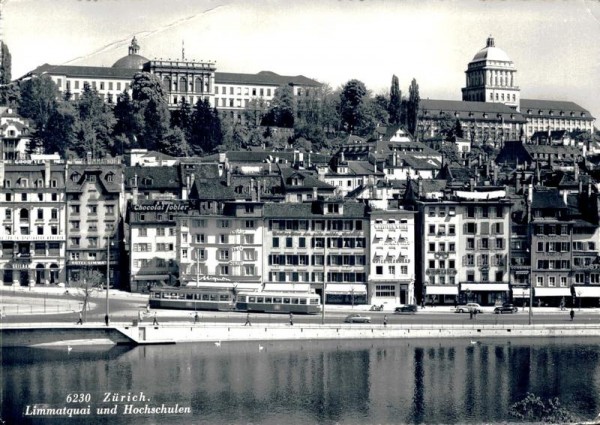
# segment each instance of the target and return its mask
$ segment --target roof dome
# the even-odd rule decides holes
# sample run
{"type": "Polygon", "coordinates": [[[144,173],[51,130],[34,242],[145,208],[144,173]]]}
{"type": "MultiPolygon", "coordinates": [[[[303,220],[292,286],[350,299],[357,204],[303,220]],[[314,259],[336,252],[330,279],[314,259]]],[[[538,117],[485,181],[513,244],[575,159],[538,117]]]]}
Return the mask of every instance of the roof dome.
{"type": "Polygon", "coordinates": [[[512,62],[508,56],[504,51],[500,49],[495,47],[494,38],[490,36],[487,40],[486,47],[482,49],[476,54],[471,62],[475,62],[479,61],[488,60],[497,61],[512,62]]]}
{"type": "Polygon", "coordinates": [[[121,58],[115,62],[112,66],[114,68],[139,69],[142,69],[143,64],[149,61],[148,59],[138,54],[140,48],[134,35],[128,50],[128,55],[121,58]]]}

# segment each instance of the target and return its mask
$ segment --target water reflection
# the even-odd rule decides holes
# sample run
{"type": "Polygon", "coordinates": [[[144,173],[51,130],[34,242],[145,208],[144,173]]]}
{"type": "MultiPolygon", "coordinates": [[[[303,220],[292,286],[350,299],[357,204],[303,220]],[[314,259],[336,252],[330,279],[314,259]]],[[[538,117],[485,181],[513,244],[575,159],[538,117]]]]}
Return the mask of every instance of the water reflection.
{"type": "Polygon", "coordinates": [[[22,413],[28,404],[41,403],[64,405],[66,395],[71,391],[92,393],[92,408],[100,404],[105,392],[124,394],[144,392],[153,404],[177,404],[193,408],[191,416],[168,415],[95,417],[95,421],[58,418],[33,421],[29,423],[78,423],[144,424],[148,423],[265,424],[462,423],[498,423],[509,421],[508,407],[530,391],[544,398],[559,397],[563,405],[585,418],[595,417],[599,411],[599,376],[600,348],[597,339],[542,339],[518,340],[486,339],[476,342],[452,339],[447,340],[348,341],[344,342],[266,342],[261,352],[256,343],[188,344],[132,348],[118,347],[107,350],[74,348],[69,354],[66,349],[2,349],[3,419],[11,423],[28,423],[22,413]]]}

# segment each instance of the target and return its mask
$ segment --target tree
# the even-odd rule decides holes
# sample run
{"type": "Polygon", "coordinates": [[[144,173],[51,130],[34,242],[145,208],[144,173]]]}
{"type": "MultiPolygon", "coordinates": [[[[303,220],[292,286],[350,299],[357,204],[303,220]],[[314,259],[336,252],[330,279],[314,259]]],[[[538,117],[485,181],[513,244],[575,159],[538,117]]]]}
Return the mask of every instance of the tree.
{"type": "Polygon", "coordinates": [[[2,42],[0,50],[0,85],[10,84],[12,77],[11,73],[12,61],[10,52],[6,43],[2,42]]]}
{"type": "Polygon", "coordinates": [[[176,157],[187,157],[193,154],[184,131],[181,128],[177,127],[172,128],[168,135],[164,139],[160,141],[157,147],[160,152],[176,157]]]}
{"type": "Polygon", "coordinates": [[[262,120],[268,110],[268,107],[265,100],[262,98],[255,98],[251,99],[245,107],[242,113],[243,121],[248,128],[249,129],[255,128],[260,126],[262,120]]]}
{"type": "Polygon", "coordinates": [[[340,94],[340,108],[341,118],[346,130],[349,134],[353,134],[363,118],[364,110],[364,99],[367,94],[366,86],[359,80],[354,79],[349,81],[344,85],[340,94]]]}
{"type": "Polygon", "coordinates": [[[389,123],[393,125],[397,125],[401,124],[401,108],[402,104],[401,93],[399,86],[399,81],[397,76],[393,74],[392,81],[390,91],[390,98],[388,107],[389,119],[389,123]]]}
{"type": "Polygon", "coordinates": [[[82,309],[83,318],[86,319],[88,303],[93,294],[102,289],[105,281],[105,276],[96,269],[86,268],[81,270],[77,278],[69,283],[73,289],[74,288],[77,294],[82,297],[83,304],[82,309]]]}
{"type": "Polygon", "coordinates": [[[284,85],[276,88],[271,104],[272,105],[268,113],[273,113],[273,122],[276,127],[293,128],[296,111],[296,102],[293,90],[293,86],[289,85],[284,85]]]}
{"type": "Polygon", "coordinates": [[[189,140],[191,139],[192,110],[190,105],[183,97],[178,109],[171,112],[171,122],[170,124],[172,129],[178,128],[184,133],[186,138],[189,140]]]}
{"type": "Polygon", "coordinates": [[[99,95],[96,89],[85,83],[80,97],[77,103],[77,107],[79,118],[75,123],[74,127],[77,138],[76,143],[68,147],[80,157],[84,157],[90,152],[93,158],[99,158],[105,156],[113,150],[113,145],[112,131],[115,124],[115,120],[113,112],[99,95]]]}
{"type": "Polygon", "coordinates": [[[205,153],[212,152],[222,143],[223,137],[220,120],[217,110],[211,106],[207,98],[197,102],[192,115],[192,134],[191,145],[193,150],[197,153],[205,153]]]}
{"type": "Polygon", "coordinates": [[[7,106],[11,108],[18,108],[20,101],[21,96],[20,93],[20,88],[18,83],[14,82],[4,85],[0,85],[0,105],[7,106]]]}
{"type": "Polygon", "coordinates": [[[33,152],[38,147],[43,147],[46,153],[59,153],[63,158],[67,156],[67,150],[71,147],[76,145],[76,128],[78,120],[78,113],[73,103],[69,102],[60,102],[52,113],[48,120],[45,128],[40,136],[40,139],[34,138],[30,148],[33,152]]]}
{"type": "Polygon", "coordinates": [[[453,134],[456,138],[462,138],[464,137],[464,133],[462,127],[462,125],[459,119],[457,118],[454,125],[453,134]]]}
{"type": "Polygon", "coordinates": [[[23,117],[32,120],[38,130],[43,132],[49,117],[55,110],[59,96],[59,92],[57,86],[48,75],[43,75],[39,77],[34,77],[21,83],[20,90],[21,95],[18,107],[18,113],[23,117]]]}
{"type": "Polygon", "coordinates": [[[418,120],[419,105],[420,101],[419,91],[419,87],[414,77],[409,88],[409,97],[407,105],[407,122],[406,122],[408,131],[414,136],[417,136],[418,120]]]}
{"type": "Polygon", "coordinates": [[[161,81],[158,76],[145,72],[139,72],[134,75],[131,87],[132,93],[132,106],[134,117],[135,137],[136,141],[132,144],[149,149],[155,149],[159,141],[161,141],[169,134],[170,126],[170,113],[168,107],[167,96],[161,81]]]}
{"type": "Polygon", "coordinates": [[[117,96],[117,101],[113,109],[113,113],[115,118],[115,124],[113,128],[113,137],[115,140],[115,154],[124,154],[126,148],[129,148],[137,142],[137,135],[140,131],[140,123],[137,122],[133,107],[133,104],[128,92],[125,91],[117,96]]]}

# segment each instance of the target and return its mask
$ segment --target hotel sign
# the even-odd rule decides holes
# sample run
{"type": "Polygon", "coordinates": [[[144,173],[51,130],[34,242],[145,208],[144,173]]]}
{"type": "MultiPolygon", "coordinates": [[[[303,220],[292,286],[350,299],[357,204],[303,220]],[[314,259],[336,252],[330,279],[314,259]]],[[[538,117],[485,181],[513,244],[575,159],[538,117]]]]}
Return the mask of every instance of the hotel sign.
{"type": "Polygon", "coordinates": [[[132,211],[137,212],[161,212],[165,213],[170,212],[181,212],[186,213],[189,211],[190,207],[189,203],[181,203],[161,201],[156,201],[151,204],[136,204],[132,205],[132,211]]]}

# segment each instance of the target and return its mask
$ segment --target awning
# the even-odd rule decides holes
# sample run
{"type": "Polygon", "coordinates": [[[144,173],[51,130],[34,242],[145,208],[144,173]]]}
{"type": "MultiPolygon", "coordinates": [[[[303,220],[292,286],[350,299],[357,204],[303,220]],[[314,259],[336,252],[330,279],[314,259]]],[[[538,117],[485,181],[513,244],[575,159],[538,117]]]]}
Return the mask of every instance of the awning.
{"type": "Polygon", "coordinates": [[[160,274],[156,275],[137,275],[133,276],[133,280],[140,280],[144,281],[147,280],[151,281],[160,280],[169,280],[169,275],[165,274],[160,274]]]}
{"type": "Polygon", "coordinates": [[[306,283],[291,284],[287,283],[265,283],[264,287],[264,291],[289,292],[306,293],[310,292],[311,286],[310,284],[306,283]]]}
{"type": "Polygon", "coordinates": [[[426,294],[429,295],[458,295],[458,286],[452,285],[443,285],[445,286],[439,285],[435,286],[431,285],[427,285],[426,290],[426,294]]]}
{"type": "Polygon", "coordinates": [[[530,296],[530,292],[529,288],[522,288],[514,287],[512,288],[513,294],[513,298],[529,298],[530,296]]]}
{"type": "Polygon", "coordinates": [[[366,295],[367,293],[366,285],[362,284],[326,284],[326,293],[334,295],[366,295]]]}
{"type": "Polygon", "coordinates": [[[570,288],[564,287],[556,287],[552,288],[544,287],[534,287],[534,293],[536,297],[545,296],[570,296],[570,288]]]}
{"type": "Polygon", "coordinates": [[[578,297],[599,298],[600,298],[600,286],[575,286],[575,292],[578,297]]]}
{"type": "Polygon", "coordinates": [[[461,286],[461,291],[489,291],[504,292],[509,290],[509,287],[508,283],[491,283],[487,284],[477,283],[462,283],[461,286]]]}

